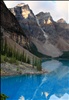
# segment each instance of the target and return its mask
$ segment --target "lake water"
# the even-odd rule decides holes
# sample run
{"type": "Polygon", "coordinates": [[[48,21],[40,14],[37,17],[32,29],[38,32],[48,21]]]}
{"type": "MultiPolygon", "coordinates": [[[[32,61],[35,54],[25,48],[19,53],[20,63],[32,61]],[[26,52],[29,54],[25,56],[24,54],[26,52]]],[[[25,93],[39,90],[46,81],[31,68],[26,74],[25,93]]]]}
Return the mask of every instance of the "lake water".
{"type": "Polygon", "coordinates": [[[1,80],[1,92],[7,95],[8,96],[10,97],[6,100],[69,100],[69,61],[67,60],[60,61],[54,60],[50,60],[42,63],[43,69],[48,71],[49,73],[50,74],[36,75],[26,75],[20,76],[10,77],[12,76],[6,77],[2,77],[1,80]]]}

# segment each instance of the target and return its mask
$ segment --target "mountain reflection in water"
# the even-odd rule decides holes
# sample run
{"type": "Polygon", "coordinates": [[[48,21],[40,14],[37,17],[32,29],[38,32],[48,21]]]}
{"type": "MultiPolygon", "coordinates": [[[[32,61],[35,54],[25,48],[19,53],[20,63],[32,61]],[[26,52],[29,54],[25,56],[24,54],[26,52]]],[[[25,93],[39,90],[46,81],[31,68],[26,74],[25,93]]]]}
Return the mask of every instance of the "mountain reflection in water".
{"type": "Polygon", "coordinates": [[[67,60],[60,61],[54,60],[49,60],[51,61],[47,61],[42,63],[42,67],[43,69],[48,71],[49,72],[48,74],[36,75],[26,75],[11,77],[12,76],[6,77],[2,77],[1,80],[1,92],[7,95],[8,96],[10,97],[6,100],[69,100],[69,79],[68,81],[69,77],[69,61],[67,60]]]}

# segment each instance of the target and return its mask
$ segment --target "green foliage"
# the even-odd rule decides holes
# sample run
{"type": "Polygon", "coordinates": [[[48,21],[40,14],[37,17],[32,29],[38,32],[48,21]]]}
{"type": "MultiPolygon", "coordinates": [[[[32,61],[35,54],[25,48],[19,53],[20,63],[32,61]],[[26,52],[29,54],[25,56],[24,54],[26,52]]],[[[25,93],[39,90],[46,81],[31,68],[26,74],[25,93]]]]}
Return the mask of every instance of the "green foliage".
{"type": "Polygon", "coordinates": [[[1,55],[1,62],[4,63],[4,57],[6,56],[1,55]]]}
{"type": "Polygon", "coordinates": [[[26,54],[24,54],[24,61],[22,62],[26,62],[26,54]]]}
{"type": "Polygon", "coordinates": [[[42,70],[41,64],[41,60],[39,60],[41,59],[37,60],[37,70],[40,71],[42,70]]]}
{"type": "Polygon", "coordinates": [[[69,51],[64,51],[66,52],[62,52],[64,53],[60,56],[55,59],[58,59],[60,58],[65,59],[69,59],[69,51]]]}
{"type": "Polygon", "coordinates": [[[30,64],[30,60],[28,56],[26,63],[27,62],[29,64],[30,64]]]}
{"type": "Polygon", "coordinates": [[[16,63],[16,59],[13,57],[11,57],[9,61],[9,63],[12,63],[10,64],[15,63],[16,63]]]}
{"type": "Polygon", "coordinates": [[[42,70],[41,63],[41,59],[35,57],[35,59],[33,56],[32,65],[33,67],[36,66],[36,68],[39,72],[40,71],[42,70]]]}
{"type": "Polygon", "coordinates": [[[32,61],[32,63],[33,69],[35,65],[35,61],[33,56],[32,61]]]}
{"type": "Polygon", "coordinates": [[[5,55],[1,55],[1,61],[2,63],[7,62],[9,61],[8,57],[5,55]]]}
{"type": "MultiPolygon", "coordinates": [[[[7,44],[6,38],[5,40],[1,40],[2,42],[1,41],[2,46],[1,44],[2,48],[1,49],[2,54],[1,52],[2,56],[2,60],[0,61],[4,62],[8,62],[12,64],[13,63],[17,65],[19,64],[18,61],[24,62],[30,64],[31,64],[31,58],[26,55],[24,51],[22,52],[24,53],[20,53],[20,52],[15,49],[17,48],[14,49],[8,45],[7,44]]],[[[33,67],[36,66],[37,70],[41,70],[41,64],[40,59],[36,58],[38,57],[33,57],[32,61],[32,65],[33,67]]],[[[16,47],[16,46],[15,45],[15,47],[16,47]]]]}
{"type": "Polygon", "coordinates": [[[17,67],[17,71],[19,71],[19,67],[17,67]]]}
{"type": "Polygon", "coordinates": [[[61,58],[65,58],[69,59],[69,51],[65,52],[64,52],[62,56],[61,57],[61,58]]]}
{"type": "Polygon", "coordinates": [[[4,61],[7,62],[8,60],[7,56],[5,54],[4,59],[4,61]]]}
{"type": "Polygon", "coordinates": [[[0,98],[1,100],[5,100],[9,97],[4,94],[0,94],[0,98]]]}

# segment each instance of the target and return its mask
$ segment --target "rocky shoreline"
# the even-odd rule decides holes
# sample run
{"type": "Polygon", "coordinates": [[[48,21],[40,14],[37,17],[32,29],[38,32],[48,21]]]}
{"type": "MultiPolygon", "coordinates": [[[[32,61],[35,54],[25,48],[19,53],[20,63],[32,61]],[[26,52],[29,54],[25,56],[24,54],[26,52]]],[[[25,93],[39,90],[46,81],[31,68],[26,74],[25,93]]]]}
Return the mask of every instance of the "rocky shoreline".
{"type": "Polygon", "coordinates": [[[40,71],[37,71],[36,67],[35,66],[33,67],[32,65],[24,63],[20,63],[19,65],[11,64],[7,62],[3,63],[1,63],[1,76],[10,76],[23,75],[30,75],[41,74],[48,73],[48,72],[44,70],[40,71]]]}

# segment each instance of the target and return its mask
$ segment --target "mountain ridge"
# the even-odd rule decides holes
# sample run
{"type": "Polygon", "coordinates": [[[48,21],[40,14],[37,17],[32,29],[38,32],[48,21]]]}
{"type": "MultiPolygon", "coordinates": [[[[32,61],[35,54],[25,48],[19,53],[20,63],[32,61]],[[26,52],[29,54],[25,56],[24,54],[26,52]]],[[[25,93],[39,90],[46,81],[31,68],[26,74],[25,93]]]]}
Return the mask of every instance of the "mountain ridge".
{"type": "Polygon", "coordinates": [[[15,17],[8,9],[5,5],[3,1],[1,1],[1,40],[2,38],[4,43],[6,39],[6,42],[8,45],[9,46],[17,51],[21,52],[22,54],[24,50],[25,53],[27,53],[25,54],[31,58],[35,57],[38,58],[38,57],[29,51],[29,47],[31,50],[31,46],[34,44],[30,41],[30,37],[29,39],[28,36],[27,37],[20,25],[15,17]],[[6,15],[5,14],[7,14],[7,18],[6,15]]]}
{"type": "MultiPolygon", "coordinates": [[[[69,31],[68,24],[66,23],[61,23],[55,22],[49,12],[43,13],[45,12],[41,12],[38,14],[36,16],[30,8],[29,5],[22,3],[20,4],[19,4],[14,7],[9,9],[11,12],[16,18],[21,27],[24,31],[25,35],[29,38],[32,43],[37,47],[37,51],[38,51],[43,54],[46,55],[53,56],[51,57],[56,57],[62,55],[63,51],[69,51],[69,37],[68,33],[69,31]],[[36,42],[37,40],[38,42],[38,43],[36,42]]],[[[62,22],[61,18],[59,21],[60,22],[62,22]]]]}
{"type": "MultiPolygon", "coordinates": [[[[41,12],[36,15],[35,15],[31,9],[30,10],[30,6],[28,10],[30,11],[28,12],[33,15],[33,19],[29,14],[26,19],[25,17],[24,19],[24,17],[23,13],[26,13],[27,9],[25,10],[24,6],[22,7],[23,6],[20,7],[22,11],[22,15],[19,14],[14,17],[16,17],[22,28],[24,27],[20,24],[23,24],[25,25],[24,28],[28,29],[29,33],[29,36],[33,37],[31,38],[36,38],[38,42],[39,39],[39,42],[37,43],[42,42],[45,47],[47,47],[48,43],[47,45],[47,41],[51,44],[49,48],[51,48],[53,44],[53,49],[55,47],[57,51],[54,53],[57,53],[58,51],[61,56],[62,52],[61,54],[60,52],[65,51],[68,51],[69,49],[69,45],[66,39],[64,39],[65,37],[65,33],[66,34],[68,33],[64,31],[69,31],[67,30],[69,29],[65,30],[65,28],[63,32],[62,29],[63,31],[63,24],[64,24],[63,22],[61,26],[59,25],[60,23],[55,22],[49,12],[43,13],[45,12],[41,12]],[[63,38],[64,43],[65,46],[62,46],[60,42],[58,44],[58,40],[62,41],[58,38],[60,37],[63,38]],[[19,20],[18,17],[22,17],[20,16],[23,16],[22,20],[21,18],[20,19],[20,20],[19,20]],[[36,28],[39,27],[39,31],[38,28],[36,28]],[[61,34],[64,33],[64,35],[61,34]],[[22,22],[20,22],[20,21],[21,20],[22,22]],[[33,25],[32,23],[33,21],[33,25]],[[33,26],[37,26],[35,27],[33,26]],[[60,30],[60,34],[59,32],[60,30]],[[40,32],[42,33],[39,33],[40,32]]],[[[19,13],[18,8],[19,10],[18,6],[15,12],[15,9],[16,8],[13,8],[9,10],[14,14],[12,11],[12,9],[14,9],[15,13],[19,13]]],[[[43,49],[42,51],[40,47],[39,45],[38,50],[38,51],[44,54],[48,55],[48,53],[43,53],[43,49]],[[40,48],[40,51],[39,49],[40,48]]],[[[68,27],[67,23],[65,24],[66,28],[68,27]]],[[[36,46],[37,48],[37,45],[35,41],[34,43],[36,46]]],[[[68,37],[69,36],[66,37],[67,39],[68,37]]],[[[25,5],[28,6],[30,5],[25,5]]],[[[46,48],[45,50],[47,50],[46,48]]]]}

